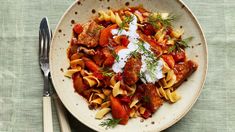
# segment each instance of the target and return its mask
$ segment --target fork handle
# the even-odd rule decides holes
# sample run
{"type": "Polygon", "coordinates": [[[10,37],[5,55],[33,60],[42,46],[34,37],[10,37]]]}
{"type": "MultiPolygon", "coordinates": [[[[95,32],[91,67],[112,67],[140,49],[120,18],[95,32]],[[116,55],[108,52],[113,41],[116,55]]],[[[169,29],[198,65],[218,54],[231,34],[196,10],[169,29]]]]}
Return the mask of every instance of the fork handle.
{"type": "Polygon", "coordinates": [[[53,132],[53,127],[52,116],[51,101],[51,97],[49,96],[44,96],[43,99],[43,126],[44,132],[53,132]]]}

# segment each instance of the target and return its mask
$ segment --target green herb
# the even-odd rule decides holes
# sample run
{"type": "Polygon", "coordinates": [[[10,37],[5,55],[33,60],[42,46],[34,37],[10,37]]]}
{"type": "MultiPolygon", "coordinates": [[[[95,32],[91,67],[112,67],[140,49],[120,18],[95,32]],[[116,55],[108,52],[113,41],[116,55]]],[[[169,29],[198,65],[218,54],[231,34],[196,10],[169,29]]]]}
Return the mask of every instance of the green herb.
{"type": "Polygon", "coordinates": [[[117,126],[121,119],[117,119],[111,118],[113,119],[109,118],[105,120],[106,121],[101,122],[100,126],[105,127],[107,128],[105,129],[111,128],[115,128],[113,127],[117,126]]]}
{"type": "Polygon", "coordinates": [[[98,33],[98,31],[102,29],[104,27],[99,25],[94,29],[94,30],[90,32],[93,36],[94,35],[98,33]]]}
{"type": "Polygon", "coordinates": [[[138,43],[137,44],[140,51],[141,51],[150,58],[154,60],[156,60],[157,59],[153,53],[150,52],[152,51],[147,50],[144,46],[144,41],[139,39],[138,43]]]}
{"type": "Polygon", "coordinates": [[[168,50],[168,53],[170,53],[174,51],[176,49],[178,51],[182,49],[180,48],[185,48],[189,47],[188,44],[191,40],[192,42],[193,37],[188,37],[188,38],[181,40],[176,41],[175,45],[171,46],[168,50]]]}
{"type": "Polygon", "coordinates": [[[119,62],[119,57],[114,50],[114,48],[112,46],[108,45],[109,50],[110,48],[111,53],[117,62],[119,62]]]}
{"type": "Polygon", "coordinates": [[[102,72],[103,75],[108,77],[112,77],[114,73],[110,72],[102,72]]]}
{"type": "Polygon", "coordinates": [[[124,27],[132,21],[133,21],[134,18],[131,14],[130,16],[126,16],[122,22],[119,26],[119,28],[118,32],[120,33],[121,31],[122,29],[123,31],[124,27]]]}
{"type": "Polygon", "coordinates": [[[169,53],[173,52],[176,48],[176,45],[172,45],[174,46],[169,47],[168,52],[169,53]]]}
{"type": "Polygon", "coordinates": [[[136,58],[137,58],[139,54],[138,51],[139,50],[134,50],[136,51],[132,51],[130,54],[130,56],[132,56],[136,58]]]}
{"type": "Polygon", "coordinates": [[[142,81],[145,83],[147,82],[145,74],[142,72],[140,72],[139,75],[139,77],[143,79],[142,81]]]}
{"type": "Polygon", "coordinates": [[[118,63],[119,61],[120,60],[118,55],[116,53],[115,55],[115,59],[118,63]]]}
{"type": "Polygon", "coordinates": [[[114,75],[113,71],[112,71],[109,69],[104,68],[103,70],[102,68],[103,72],[102,70],[102,75],[108,77],[112,77],[114,75]]]}
{"type": "Polygon", "coordinates": [[[119,63],[119,56],[114,52],[116,51],[112,50],[111,53],[115,59],[117,63],[118,61],[119,63]]]}
{"type": "Polygon", "coordinates": [[[163,19],[160,13],[153,13],[149,15],[148,19],[148,23],[149,23],[157,29],[158,29],[160,28],[158,24],[160,22],[164,27],[168,27],[171,26],[172,20],[173,22],[176,18],[177,17],[171,14],[165,19],[163,19]]]}
{"type": "Polygon", "coordinates": [[[192,42],[193,37],[189,37],[180,41],[176,41],[176,45],[177,44],[180,46],[184,48],[187,48],[188,46],[188,44],[191,40],[192,42]]]}
{"type": "Polygon", "coordinates": [[[150,74],[150,76],[153,80],[155,77],[154,71],[155,71],[158,64],[158,61],[151,60],[147,60],[147,68],[150,74]]]}

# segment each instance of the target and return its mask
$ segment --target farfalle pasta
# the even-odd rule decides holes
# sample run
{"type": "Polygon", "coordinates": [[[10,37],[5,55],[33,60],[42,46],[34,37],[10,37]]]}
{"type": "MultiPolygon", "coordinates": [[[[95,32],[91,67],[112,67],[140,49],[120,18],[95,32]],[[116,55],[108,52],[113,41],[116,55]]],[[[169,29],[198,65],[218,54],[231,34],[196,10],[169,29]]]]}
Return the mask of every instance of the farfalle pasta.
{"type": "Polygon", "coordinates": [[[64,76],[70,77],[73,81],[74,88],[77,93],[81,95],[87,100],[89,108],[98,110],[94,118],[102,120],[107,114],[111,113],[112,117],[117,120],[119,124],[126,124],[130,118],[142,117],[146,119],[152,116],[162,106],[164,102],[174,103],[180,100],[181,96],[176,91],[177,87],[196,70],[198,66],[196,62],[187,59],[185,51],[189,42],[192,38],[183,39],[184,30],[175,28],[171,24],[174,20],[174,16],[168,13],[151,12],[141,7],[133,7],[116,10],[100,11],[97,16],[87,23],[82,24],[76,23],[73,29],[73,35],[68,51],[68,57],[70,61],[70,65],[64,76]]]}

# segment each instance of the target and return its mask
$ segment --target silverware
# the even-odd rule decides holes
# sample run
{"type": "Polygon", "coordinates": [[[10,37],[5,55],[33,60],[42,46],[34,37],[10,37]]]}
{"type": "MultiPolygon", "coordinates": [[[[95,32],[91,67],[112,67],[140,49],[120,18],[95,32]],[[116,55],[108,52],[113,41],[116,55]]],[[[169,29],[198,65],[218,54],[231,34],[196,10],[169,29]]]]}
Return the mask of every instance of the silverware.
{"type": "Polygon", "coordinates": [[[51,96],[53,99],[57,112],[58,120],[59,118],[60,128],[61,132],[71,132],[71,128],[70,128],[68,120],[65,114],[65,109],[62,103],[58,97],[58,96],[54,90],[53,86],[50,80],[51,80],[50,76],[49,61],[49,56],[50,42],[52,38],[52,31],[49,26],[49,23],[47,18],[43,18],[40,25],[39,38],[40,43],[39,52],[40,56],[39,59],[41,68],[44,74],[44,83],[43,102],[43,114],[44,128],[44,132],[51,132],[53,131],[53,127],[51,109],[51,96]]]}
{"type": "Polygon", "coordinates": [[[43,95],[43,126],[44,132],[53,132],[52,111],[51,108],[51,97],[52,93],[49,87],[49,72],[50,74],[49,65],[49,53],[51,37],[51,32],[50,30],[48,21],[46,17],[41,20],[39,32],[39,61],[40,67],[43,73],[44,84],[43,95]]]}

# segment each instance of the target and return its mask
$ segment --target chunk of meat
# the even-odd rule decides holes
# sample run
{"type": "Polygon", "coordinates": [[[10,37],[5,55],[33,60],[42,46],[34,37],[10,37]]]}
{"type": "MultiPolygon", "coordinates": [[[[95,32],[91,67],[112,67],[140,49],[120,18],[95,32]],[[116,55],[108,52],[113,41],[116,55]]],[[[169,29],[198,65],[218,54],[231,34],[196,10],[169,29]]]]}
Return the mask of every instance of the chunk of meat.
{"type": "Polygon", "coordinates": [[[160,97],[157,92],[156,87],[154,84],[142,84],[141,87],[143,87],[144,91],[144,97],[143,95],[145,102],[144,100],[145,104],[145,107],[152,113],[153,113],[163,104],[163,100],[160,97]]]}
{"type": "Polygon", "coordinates": [[[113,56],[112,52],[109,48],[105,47],[102,49],[103,55],[104,53],[105,59],[103,65],[106,66],[110,66],[108,67],[112,66],[115,60],[114,56],[113,56]]]}
{"type": "Polygon", "coordinates": [[[187,78],[195,71],[197,70],[198,66],[199,65],[195,62],[191,60],[187,61],[182,63],[176,64],[174,68],[174,72],[176,76],[176,84],[173,85],[173,89],[174,87],[175,89],[181,85],[184,81],[187,78]]]}
{"type": "Polygon", "coordinates": [[[141,67],[142,63],[141,60],[141,56],[139,55],[135,57],[134,56],[130,57],[127,61],[124,68],[123,77],[124,82],[128,85],[132,85],[136,83],[139,79],[139,74],[141,67]]]}
{"type": "Polygon", "coordinates": [[[92,22],[88,25],[86,25],[83,27],[84,29],[81,34],[78,35],[77,44],[83,45],[89,48],[94,47],[96,47],[98,44],[99,43],[100,31],[103,28],[95,22],[94,21],[92,22]]]}
{"type": "Polygon", "coordinates": [[[95,54],[96,55],[92,56],[92,58],[94,61],[98,66],[102,66],[103,63],[105,59],[105,56],[101,50],[102,49],[97,49],[95,54]]]}

